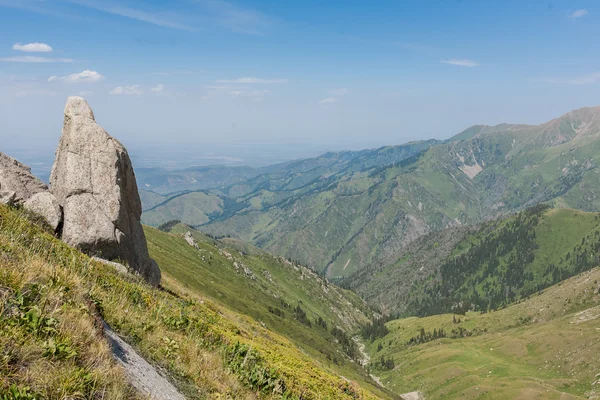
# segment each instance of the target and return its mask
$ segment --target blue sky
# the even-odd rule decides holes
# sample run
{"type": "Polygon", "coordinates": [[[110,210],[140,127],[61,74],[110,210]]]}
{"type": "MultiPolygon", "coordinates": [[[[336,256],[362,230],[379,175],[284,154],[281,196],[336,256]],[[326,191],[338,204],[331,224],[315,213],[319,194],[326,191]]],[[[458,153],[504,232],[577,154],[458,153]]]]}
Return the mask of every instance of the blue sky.
{"type": "Polygon", "coordinates": [[[30,148],[53,149],[60,135],[62,111],[67,95],[84,95],[93,107],[98,120],[109,132],[134,149],[168,146],[198,151],[212,146],[225,153],[228,146],[255,144],[276,147],[295,155],[308,151],[358,149],[434,137],[444,139],[476,123],[540,123],[577,107],[600,105],[600,46],[600,10],[594,1],[487,1],[471,0],[421,1],[288,1],[154,0],[150,1],[80,0],[0,0],[0,134],[2,146],[20,150],[30,148]]]}

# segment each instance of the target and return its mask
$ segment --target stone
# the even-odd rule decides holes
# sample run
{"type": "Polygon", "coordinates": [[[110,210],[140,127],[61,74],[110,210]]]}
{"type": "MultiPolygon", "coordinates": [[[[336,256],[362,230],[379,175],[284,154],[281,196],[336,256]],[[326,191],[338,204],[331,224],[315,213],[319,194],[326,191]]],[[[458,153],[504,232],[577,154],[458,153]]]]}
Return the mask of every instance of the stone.
{"type": "Polygon", "coordinates": [[[0,204],[2,204],[10,206],[15,206],[16,204],[16,192],[12,191],[7,191],[5,192],[0,192],[0,204]]]}
{"type": "MultiPolygon", "coordinates": [[[[0,152],[0,199],[7,199],[13,195],[9,193],[14,192],[14,197],[12,201],[15,205],[21,205],[36,193],[47,191],[49,187],[31,173],[31,169],[27,166],[8,156],[0,152]]],[[[8,200],[2,200],[2,202],[8,204],[8,200]]]]}
{"type": "Polygon", "coordinates": [[[184,238],[189,245],[197,249],[199,249],[199,245],[198,244],[192,235],[193,234],[189,231],[188,230],[184,236],[184,238]]]}
{"type": "Polygon", "coordinates": [[[25,209],[34,213],[42,217],[54,232],[58,232],[59,228],[62,224],[63,217],[61,208],[55,196],[49,192],[41,192],[34,195],[26,201],[23,205],[25,209]]]}
{"type": "Polygon", "coordinates": [[[69,97],[64,112],[64,124],[50,178],[51,191],[63,209],[64,220],[61,238],[67,243],[93,256],[127,263],[131,269],[138,273],[151,284],[157,286],[160,282],[161,275],[157,264],[149,257],[146,240],[140,220],[142,208],[132,163],[125,147],[96,123],[94,115],[87,102],[82,97],[69,97]]]}

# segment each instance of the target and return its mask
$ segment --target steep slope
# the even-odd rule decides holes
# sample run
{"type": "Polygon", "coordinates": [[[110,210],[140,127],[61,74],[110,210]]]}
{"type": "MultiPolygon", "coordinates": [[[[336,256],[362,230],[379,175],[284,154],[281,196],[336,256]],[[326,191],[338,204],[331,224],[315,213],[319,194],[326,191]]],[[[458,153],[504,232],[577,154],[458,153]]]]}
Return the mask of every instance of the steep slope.
{"type": "MultiPolygon", "coordinates": [[[[329,277],[346,276],[373,263],[378,257],[395,258],[408,243],[422,235],[455,226],[476,223],[542,202],[591,211],[600,210],[600,200],[597,195],[600,185],[597,165],[600,160],[600,107],[577,110],[541,125],[521,125],[475,126],[442,144],[436,145],[393,164],[365,170],[349,170],[312,183],[301,190],[288,192],[263,190],[255,193],[254,204],[232,213],[225,212],[218,218],[202,226],[201,230],[218,235],[232,235],[251,242],[267,250],[302,262],[320,271],[327,271],[329,277]]],[[[243,201],[251,200],[247,194],[243,201]]]]}
{"type": "Polygon", "coordinates": [[[384,312],[399,315],[429,315],[441,313],[496,309],[523,298],[581,272],[600,264],[600,259],[597,254],[600,247],[600,214],[567,209],[547,209],[542,206],[537,206],[509,217],[488,222],[475,227],[456,228],[427,235],[404,249],[397,261],[387,264],[382,260],[380,264],[369,267],[344,280],[343,285],[351,288],[384,312]]]}
{"type": "Polygon", "coordinates": [[[600,360],[600,342],[598,338],[600,327],[600,268],[595,268],[563,282],[525,301],[491,313],[469,313],[465,316],[446,314],[423,318],[410,318],[391,321],[386,324],[387,333],[368,343],[367,348],[373,361],[371,371],[380,377],[386,386],[398,393],[418,391],[423,393],[427,399],[456,399],[460,398],[495,399],[539,398],[548,399],[593,399],[599,396],[600,360]]]}
{"type": "MultiPolygon", "coordinates": [[[[314,398],[377,398],[356,384],[340,377],[333,369],[305,354],[292,342],[250,318],[209,301],[197,292],[184,287],[166,271],[163,289],[152,288],[136,277],[119,274],[111,267],[96,262],[61,242],[31,223],[18,211],[0,205],[0,342],[3,356],[0,360],[0,394],[9,398],[92,398],[106,396],[113,398],[131,398],[135,395],[123,381],[122,375],[110,358],[99,323],[101,317],[133,345],[146,359],[159,366],[188,398],[314,398]]],[[[377,397],[388,397],[380,392],[377,397]]]]}
{"type": "Polygon", "coordinates": [[[359,359],[358,350],[351,337],[373,316],[366,304],[353,293],[329,284],[307,268],[274,256],[248,245],[230,240],[214,240],[181,224],[173,227],[170,234],[151,228],[146,230],[150,250],[165,273],[177,281],[190,292],[199,293],[204,297],[235,311],[250,316],[268,328],[292,340],[302,351],[346,377],[376,389],[376,385],[354,361],[359,359]]]}

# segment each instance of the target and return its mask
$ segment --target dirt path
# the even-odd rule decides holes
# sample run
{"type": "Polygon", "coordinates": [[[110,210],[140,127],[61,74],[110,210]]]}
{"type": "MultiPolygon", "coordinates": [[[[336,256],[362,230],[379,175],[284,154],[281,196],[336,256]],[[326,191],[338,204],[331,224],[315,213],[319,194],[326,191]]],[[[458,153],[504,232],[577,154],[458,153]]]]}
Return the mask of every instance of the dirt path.
{"type": "Polygon", "coordinates": [[[128,344],[113,331],[106,323],[104,326],[104,334],[112,349],[114,357],[123,368],[129,381],[135,389],[154,400],[185,400],[185,398],[174,386],[128,344]]]}

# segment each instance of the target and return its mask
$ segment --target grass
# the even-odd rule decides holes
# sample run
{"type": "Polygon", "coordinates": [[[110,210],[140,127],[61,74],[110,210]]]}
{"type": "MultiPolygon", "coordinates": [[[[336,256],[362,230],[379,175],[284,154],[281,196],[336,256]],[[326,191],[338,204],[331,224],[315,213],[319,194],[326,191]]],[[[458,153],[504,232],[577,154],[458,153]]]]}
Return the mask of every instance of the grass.
{"type": "Polygon", "coordinates": [[[331,285],[306,268],[270,254],[235,239],[214,240],[184,225],[176,225],[169,234],[146,226],[146,235],[151,256],[157,261],[165,275],[177,281],[187,290],[237,312],[248,315],[268,328],[288,338],[306,354],[341,375],[359,382],[375,391],[379,390],[360,367],[346,355],[331,332],[332,327],[338,327],[351,335],[371,318],[371,311],[354,293],[331,285]],[[182,234],[191,231],[198,243],[199,251],[184,241],[182,234]],[[298,306],[305,311],[310,325],[297,319],[293,309],[298,306]],[[317,321],[319,317],[325,321],[326,327],[318,326],[317,321]]]}
{"type": "Polygon", "coordinates": [[[346,380],[305,354],[286,338],[262,326],[254,320],[198,296],[197,292],[184,287],[166,273],[163,290],[151,288],[135,277],[120,275],[110,267],[96,262],[59,241],[25,218],[20,211],[0,206],[0,349],[0,398],[115,398],[136,398],[112,359],[97,323],[99,315],[151,362],[161,367],[188,398],[234,398],[238,399],[273,398],[321,399],[326,398],[377,398],[353,382],[346,380]]]}
{"type": "Polygon", "coordinates": [[[374,374],[380,375],[388,388],[400,393],[419,390],[429,399],[451,399],[455,398],[488,399],[530,398],[563,399],[593,398],[600,391],[592,384],[598,379],[600,355],[600,269],[596,268],[550,288],[540,295],[493,313],[469,313],[465,316],[441,315],[423,318],[409,318],[392,321],[387,324],[390,334],[367,345],[372,358],[391,357],[395,360],[395,368],[391,371],[374,370],[374,374]],[[419,335],[421,328],[428,332],[442,328],[449,336],[417,345],[406,345],[411,338],[419,335]],[[461,318],[461,323],[453,323],[453,317],[461,318]],[[459,332],[459,328],[463,329],[462,335],[451,331],[459,332]]]}

